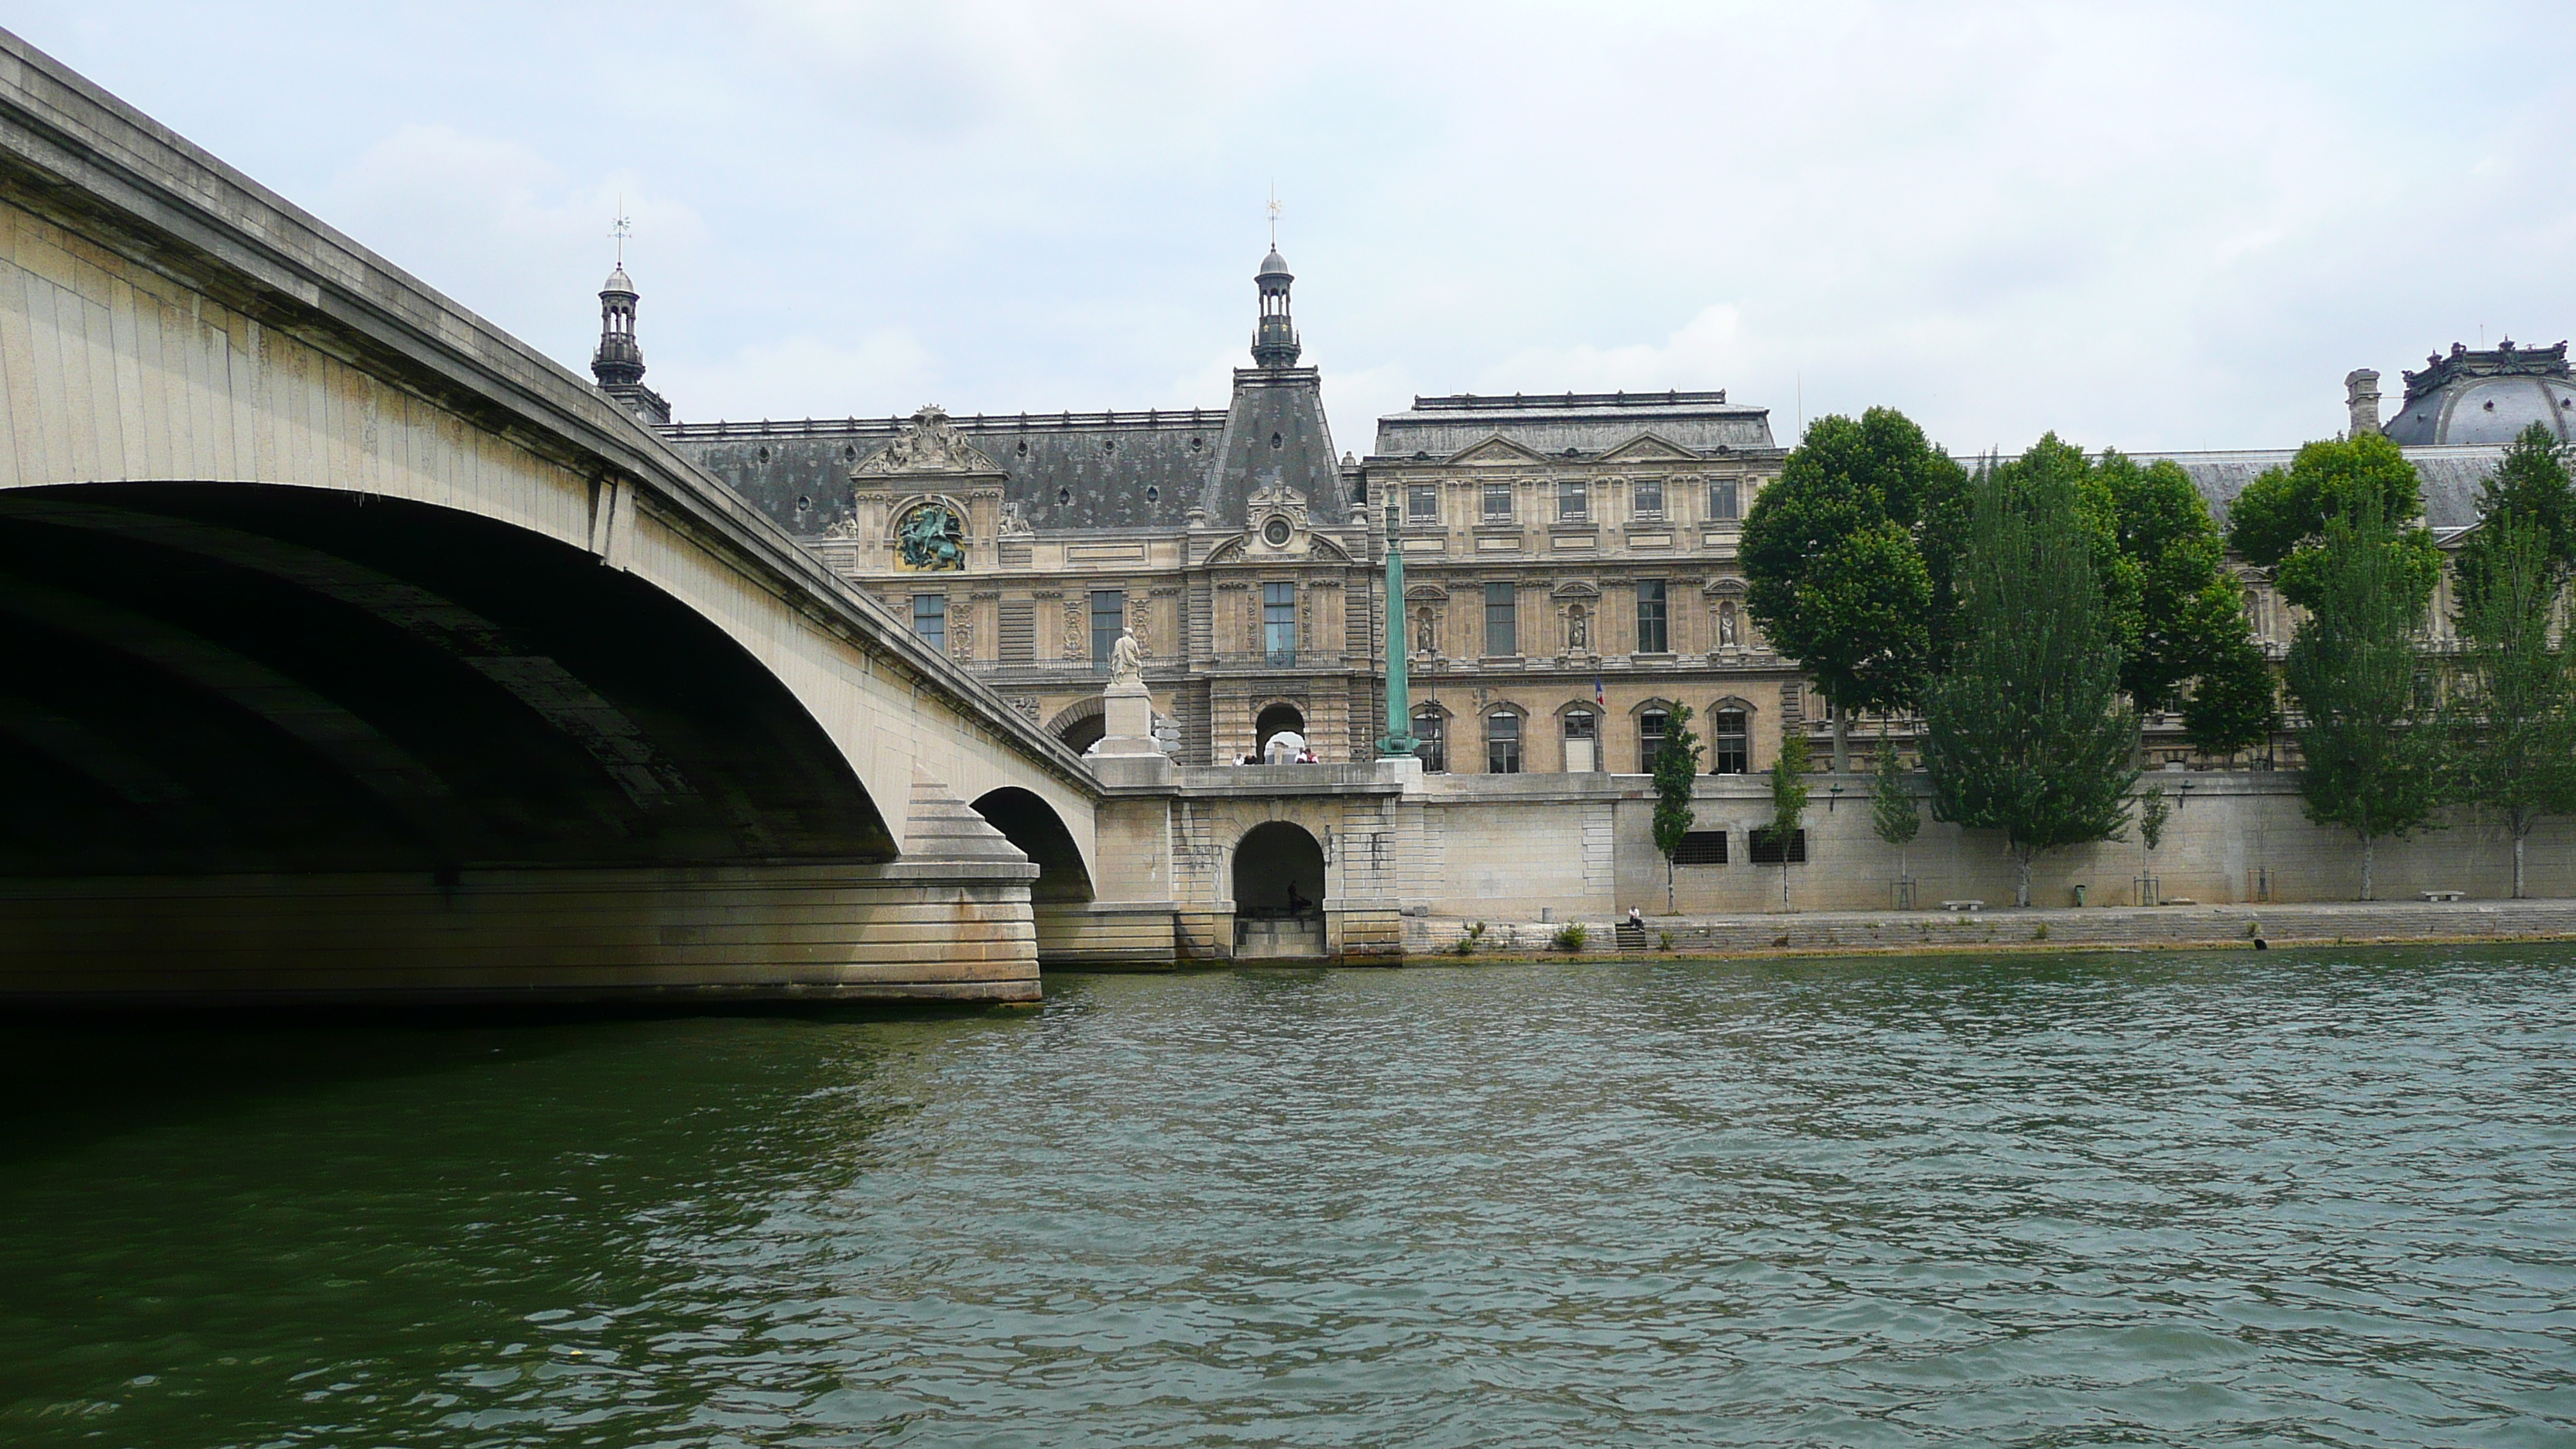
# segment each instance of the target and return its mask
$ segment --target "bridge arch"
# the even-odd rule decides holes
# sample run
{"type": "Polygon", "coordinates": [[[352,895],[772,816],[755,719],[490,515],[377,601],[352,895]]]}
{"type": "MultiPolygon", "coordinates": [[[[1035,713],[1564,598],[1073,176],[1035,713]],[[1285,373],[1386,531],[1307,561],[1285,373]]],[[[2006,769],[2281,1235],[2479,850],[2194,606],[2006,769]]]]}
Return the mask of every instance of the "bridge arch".
{"type": "Polygon", "coordinates": [[[230,483],[84,485],[0,491],[0,614],[22,651],[0,686],[0,766],[28,786],[0,817],[0,873],[459,869],[472,866],[671,864],[792,860],[889,861],[899,849],[880,796],[872,793],[806,706],[727,632],[644,581],[544,535],[450,508],[313,489],[230,483]]]}
{"type": "Polygon", "coordinates": [[[1239,839],[1233,854],[1232,883],[1237,917],[1321,917],[1327,892],[1326,863],[1320,842],[1305,827],[1288,820],[1270,820],[1254,826],[1239,839]]]}
{"type": "Polygon", "coordinates": [[[1022,787],[1002,787],[973,800],[973,809],[1040,868],[1030,892],[1033,902],[1060,904],[1089,901],[1095,897],[1094,882],[1074,836],[1052,806],[1037,794],[1022,787]]]}

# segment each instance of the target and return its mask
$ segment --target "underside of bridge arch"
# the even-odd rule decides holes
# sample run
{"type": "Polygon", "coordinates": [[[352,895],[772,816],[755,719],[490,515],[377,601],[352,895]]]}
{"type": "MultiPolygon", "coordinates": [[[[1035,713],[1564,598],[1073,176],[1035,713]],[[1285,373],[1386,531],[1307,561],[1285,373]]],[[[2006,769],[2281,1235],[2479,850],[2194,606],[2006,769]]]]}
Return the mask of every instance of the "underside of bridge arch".
{"type": "Polygon", "coordinates": [[[102,484],[0,491],[0,936],[0,998],[627,998],[644,995],[1031,997],[1025,865],[984,870],[900,861],[885,816],[831,738],[787,687],[716,625],[646,581],[548,537],[460,510],[319,489],[237,484],[102,484]]]}
{"type": "Polygon", "coordinates": [[[896,849],[878,808],[822,729],[778,681],[712,624],[642,581],[551,539],[476,516],[416,503],[284,486],[123,484],[0,493],[0,613],[12,657],[0,686],[0,874],[456,869],[494,866],[889,860],[896,849]]]}

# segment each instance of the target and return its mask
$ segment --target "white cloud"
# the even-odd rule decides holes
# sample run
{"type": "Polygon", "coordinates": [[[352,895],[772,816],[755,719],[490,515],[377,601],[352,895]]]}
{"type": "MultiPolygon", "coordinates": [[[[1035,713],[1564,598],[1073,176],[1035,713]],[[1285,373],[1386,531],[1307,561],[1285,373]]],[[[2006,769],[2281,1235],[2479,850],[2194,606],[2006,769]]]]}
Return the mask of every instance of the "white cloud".
{"type": "Polygon", "coordinates": [[[1248,333],[1264,195],[1279,186],[1308,357],[1325,367],[1338,441],[1355,448],[1412,391],[1722,387],[1780,419],[1891,402],[1961,449],[2061,433],[2136,447],[2293,442],[2340,426],[2340,376],[2355,364],[2390,370],[2486,325],[2544,341],[2576,330],[2576,157],[2558,141],[2576,98],[2576,11],[2535,0],[2496,6],[2478,26],[2427,26],[2414,6],[2032,5],[2015,0],[1557,7],[1316,3],[1285,11],[1151,3],[844,6],[815,0],[355,10],[302,0],[202,9],[131,0],[30,0],[12,24],[94,78],[576,368],[587,361],[615,196],[626,193],[652,378],[687,416],[906,411],[929,395],[962,410],[1219,405],[1248,333]]]}
{"type": "Polygon", "coordinates": [[[672,399],[677,413],[693,421],[907,414],[924,402],[938,402],[931,354],[917,339],[898,329],[868,333],[847,344],[805,336],[748,344],[713,362],[691,360],[651,378],[672,399]],[[677,404],[685,397],[690,405],[683,413],[677,404]],[[886,399],[907,399],[899,407],[886,399]]]}

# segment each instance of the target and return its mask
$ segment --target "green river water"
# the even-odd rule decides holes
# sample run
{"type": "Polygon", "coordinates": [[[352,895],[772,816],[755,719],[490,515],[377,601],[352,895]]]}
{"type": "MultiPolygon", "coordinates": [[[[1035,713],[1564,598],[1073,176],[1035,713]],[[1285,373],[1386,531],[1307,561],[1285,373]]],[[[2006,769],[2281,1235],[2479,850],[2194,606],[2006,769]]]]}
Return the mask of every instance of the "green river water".
{"type": "Polygon", "coordinates": [[[2534,948],[1483,966],[1050,978],[1042,1012],[493,1022],[15,1022],[0,1027],[0,1445],[607,1445],[2576,1444],[2576,952],[2534,948]]]}

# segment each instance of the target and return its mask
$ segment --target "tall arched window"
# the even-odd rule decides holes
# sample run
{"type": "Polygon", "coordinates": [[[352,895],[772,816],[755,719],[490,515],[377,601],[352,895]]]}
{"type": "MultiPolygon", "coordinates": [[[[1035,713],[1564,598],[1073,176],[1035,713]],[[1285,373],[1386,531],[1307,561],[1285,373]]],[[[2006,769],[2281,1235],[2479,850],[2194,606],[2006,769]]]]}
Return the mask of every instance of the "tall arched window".
{"type": "Polygon", "coordinates": [[[1652,773],[1657,756],[1671,733],[1671,716],[1661,708],[1649,708],[1638,715],[1639,743],[1639,773],[1652,773]]]}
{"type": "Polygon", "coordinates": [[[1712,774],[1748,773],[1750,759],[1748,714],[1743,708],[1721,705],[1711,715],[1712,774]]]}
{"type": "Polygon", "coordinates": [[[1419,743],[1416,754],[1426,772],[1437,773],[1446,771],[1444,718],[1437,708],[1420,708],[1413,713],[1411,724],[1412,731],[1419,743]]]}
{"type": "Polygon", "coordinates": [[[1564,771],[1568,773],[1592,773],[1599,767],[1597,715],[1586,709],[1572,709],[1563,714],[1564,771]]]}
{"type": "Polygon", "coordinates": [[[1488,772],[1496,774],[1520,773],[1522,769],[1520,720],[1517,715],[1506,711],[1496,711],[1488,716],[1486,723],[1486,737],[1488,748],[1488,772]]]}

